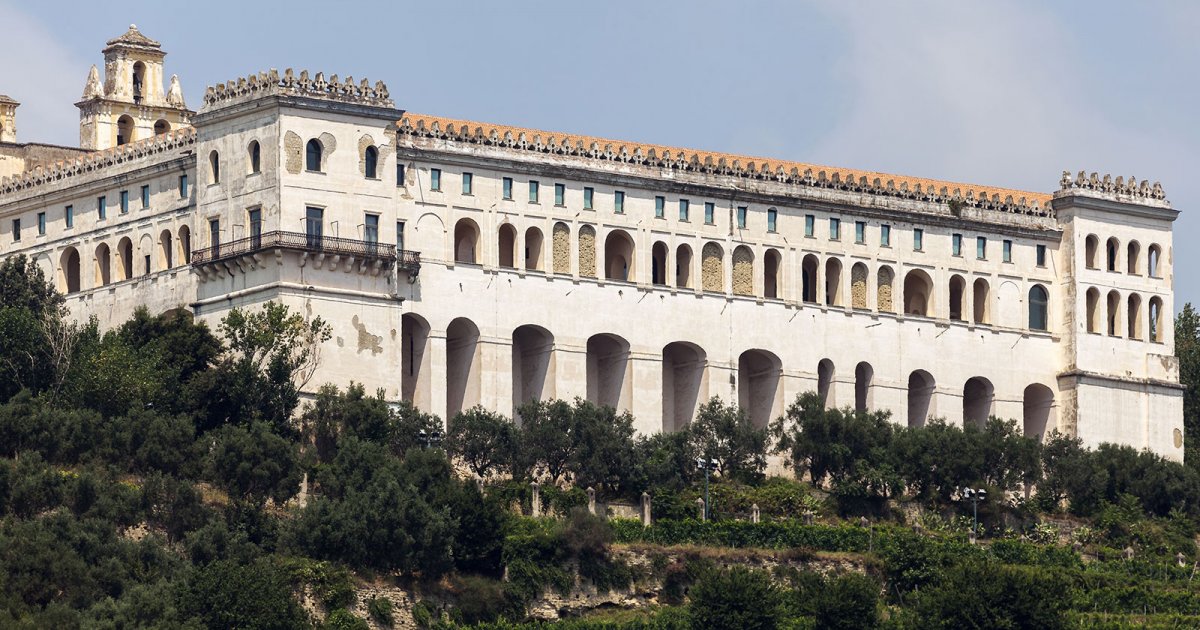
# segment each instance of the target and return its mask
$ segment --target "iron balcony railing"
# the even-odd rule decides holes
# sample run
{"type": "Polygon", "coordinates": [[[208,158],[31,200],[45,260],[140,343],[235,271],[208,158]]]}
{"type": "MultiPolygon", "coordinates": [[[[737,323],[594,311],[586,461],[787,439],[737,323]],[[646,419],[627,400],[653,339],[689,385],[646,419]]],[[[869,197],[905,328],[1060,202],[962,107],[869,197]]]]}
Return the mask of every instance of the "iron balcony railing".
{"type": "Polygon", "coordinates": [[[420,252],[399,250],[395,246],[377,242],[309,234],[300,232],[271,231],[197,250],[192,251],[191,265],[201,265],[216,262],[271,249],[285,249],[359,258],[366,260],[381,260],[387,263],[395,263],[400,269],[415,271],[420,269],[420,252]]]}

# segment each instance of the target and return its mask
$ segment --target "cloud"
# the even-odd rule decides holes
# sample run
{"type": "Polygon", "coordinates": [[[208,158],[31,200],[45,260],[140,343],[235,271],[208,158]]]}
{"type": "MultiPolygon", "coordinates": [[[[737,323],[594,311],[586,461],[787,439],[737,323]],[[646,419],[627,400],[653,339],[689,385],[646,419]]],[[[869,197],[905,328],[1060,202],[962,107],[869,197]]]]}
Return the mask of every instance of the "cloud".
{"type": "Polygon", "coordinates": [[[5,60],[5,69],[0,78],[0,91],[21,103],[16,119],[19,142],[35,141],[69,145],[78,145],[78,131],[73,122],[78,120],[78,111],[73,105],[80,97],[89,66],[87,62],[78,58],[60,43],[62,38],[46,30],[43,25],[10,4],[0,4],[0,24],[4,24],[4,36],[0,38],[0,58],[5,60]]]}

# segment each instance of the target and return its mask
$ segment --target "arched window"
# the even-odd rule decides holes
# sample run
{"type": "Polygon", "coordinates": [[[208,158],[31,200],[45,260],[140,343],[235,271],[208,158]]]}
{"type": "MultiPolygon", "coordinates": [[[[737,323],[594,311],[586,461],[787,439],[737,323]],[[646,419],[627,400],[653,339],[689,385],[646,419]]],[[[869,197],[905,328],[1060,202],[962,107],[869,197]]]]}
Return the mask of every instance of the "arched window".
{"type": "Polygon", "coordinates": [[[604,270],[606,279],[622,281],[635,281],[634,268],[635,255],[633,239],[623,230],[613,230],[606,236],[604,252],[604,270]]]}
{"type": "Polygon", "coordinates": [[[877,308],[879,312],[894,313],[893,294],[893,287],[894,273],[889,266],[884,265],[880,267],[877,273],[877,308]]]}
{"type": "Polygon", "coordinates": [[[702,268],[701,287],[703,291],[714,292],[725,292],[724,277],[724,266],[723,249],[714,242],[706,242],[702,249],[702,268]]]}
{"type": "Polygon", "coordinates": [[[457,222],[454,232],[454,262],[474,264],[478,262],[479,229],[477,224],[469,218],[463,218],[457,222]]]}
{"type": "Polygon", "coordinates": [[[258,141],[254,140],[250,144],[248,148],[249,168],[249,174],[261,173],[261,147],[258,141]]]}
{"type": "Polygon", "coordinates": [[[868,267],[864,264],[860,262],[853,265],[851,271],[851,306],[855,309],[868,309],[868,304],[867,286],[868,278],[868,267]]]}
{"type": "Polygon", "coordinates": [[[977,324],[990,324],[990,286],[986,279],[981,278],[977,278],[973,285],[973,308],[972,321],[977,324]]]}
{"type": "Polygon", "coordinates": [[[133,278],[133,248],[131,239],[128,237],[124,237],[119,241],[117,253],[120,265],[120,280],[127,280],[133,278]]]}
{"type": "Polygon", "coordinates": [[[187,226],[181,226],[179,230],[178,236],[181,258],[184,264],[190,264],[191,260],[191,247],[190,228],[187,226]]]}
{"type": "Polygon", "coordinates": [[[133,118],[128,115],[123,115],[118,119],[117,128],[117,134],[116,145],[122,145],[134,141],[135,129],[135,124],[133,118]]]}
{"type": "Polygon", "coordinates": [[[735,248],[733,255],[733,292],[738,295],[752,295],[754,291],[753,254],[748,246],[742,245],[735,248]]]}
{"type": "Polygon", "coordinates": [[[804,302],[817,303],[817,276],[819,261],[815,255],[809,254],[804,257],[802,264],[802,298],[804,302]]]}
{"type": "Polygon", "coordinates": [[[1089,269],[1099,269],[1097,254],[1098,256],[1099,239],[1095,234],[1086,236],[1085,245],[1085,266],[1089,269]]]}
{"type": "Polygon", "coordinates": [[[1031,330],[1048,330],[1048,294],[1045,288],[1040,285],[1034,285],[1029,292],[1028,306],[1029,310],[1029,318],[1028,325],[1031,330]]]}
{"type": "Polygon", "coordinates": [[[770,299],[780,298],[781,274],[782,265],[781,260],[781,255],[777,249],[768,249],[764,256],[764,297],[770,299]]]}
{"type": "Polygon", "coordinates": [[[925,271],[918,269],[910,271],[906,276],[904,283],[904,312],[909,315],[930,316],[934,312],[932,296],[933,282],[925,271]]]}
{"type": "Polygon", "coordinates": [[[686,244],[680,244],[676,250],[675,265],[675,286],[679,288],[692,288],[691,275],[693,260],[692,249],[686,244]]]}
{"type": "Polygon", "coordinates": [[[169,122],[164,119],[160,119],[156,121],[154,127],[154,131],[155,135],[161,135],[170,132],[171,126],[169,122]]]}
{"type": "Polygon", "coordinates": [[[1115,290],[1108,292],[1107,301],[1107,334],[1110,336],[1120,336],[1121,331],[1120,326],[1120,313],[1121,299],[1120,294],[1115,290]]]}
{"type": "Polygon", "coordinates": [[[218,152],[214,150],[209,153],[209,168],[210,166],[209,181],[210,184],[220,184],[220,165],[218,152]]]}
{"type": "Polygon", "coordinates": [[[1127,324],[1129,338],[1138,340],[1142,339],[1142,312],[1141,314],[1142,303],[1141,296],[1135,293],[1129,296],[1128,301],[1127,324]]]}
{"type": "Polygon", "coordinates": [[[514,227],[510,224],[502,224],[499,229],[498,234],[498,264],[500,267],[511,268],[515,267],[516,231],[514,227]]]}
{"type": "Polygon", "coordinates": [[[1134,275],[1140,275],[1140,244],[1136,241],[1130,241],[1127,248],[1127,273],[1134,275]]]}
{"type": "Polygon", "coordinates": [[[949,318],[954,321],[963,321],[963,300],[965,289],[965,280],[959,275],[956,274],[951,277],[949,285],[949,305],[950,309],[949,318]]]}
{"type": "Polygon", "coordinates": [[[320,141],[314,138],[308,141],[306,148],[306,170],[314,172],[321,172],[322,168],[323,148],[320,141]]]}
{"type": "Polygon", "coordinates": [[[1148,275],[1153,278],[1157,278],[1160,277],[1159,263],[1161,255],[1161,248],[1156,244],[1152,244],[1148,249],[1148,275]]]}
{"type": "Polygon", "coordinates": [[[842,306],[843,302],[842,295],[842,287],[841,283],[842,267],[840,260],[834,258],[830,258],[826,260],[825,271],[825,277],[826,281],[825,288],[825,304],[832,306],[842,306]]]}
{"type": "Polygon", "coordinates": [[[1100,333],[1100,328],[1099,309],[1098,305],[1099,299],[1099,291],[1094,287],[1087,289],[1086,296],[1086,318],[1087,332],[1092,333],[1100,333]]]}
{"type": "Polygon", "coordinates": [[[1112,237],[1107,240],[1106,247],[1106,269],[1109,271],[1118,271],[1118,261],[1120,248],[1118,239],[1112,237]]]}
{"type": "Polygon", "coordinates": [[[377,179],[378,149],[372,145],[366,148],[364,155],[364,169],[365,177],[369,179],[377,179]]]}
{"type": "Polygon", "coordinates": [[[1163,317],[1162,313],[1163,307],[1161,298],[1154,296],[1149,301],[1149,341],[1157,343],[1162,343],[1164,334],[1163,325],[1163,317]]]}
{"type": "Polygon", "coordinates": [[[159,242],[159,268],[164,270],[171,269],[174,265],[174,248],[172,235],[170,230],[164,230],[160,233],[159,242]]]}
{"type": "Polygon", "coordinates": [[[61,274],[59,288],[62,293],[75,293],[81,290],[80,281],[80,257],[77,250],[73,247],[68,247],[63,252],[60,258],[60,272],[61,274]]]}
{"type": "Polygon", "coordinates": [[[543,238],[541,230],[536,227],[530,227],[525,233],[524,267],[526,270],[537,271],[542,271],[543,267],[542,262],[543,238]]]}
{"type": "Polygon", "coordinates": [[[668,257],[668,248],[666,244],[661,242],[655,242],[652,248],[652,279],[652,284],[657,285],[666,285],[666,269],[668,257]]]}
{"type": "Polygon", "coordinates": [[[96,269],[94,286],[102,286],[110,284],[111,280],[111,256],[109,247],[106,243],[102,243],[97,246],[95,255],[96,265],[96,269]]]}
{"type": "Polygon", "coordinates": [[[143,62],[139,61],[134,64],[132,79],[133,100],[135,104],[139,104],[143,101],[144,95],[145,77],[146,67],[143,62]]]}

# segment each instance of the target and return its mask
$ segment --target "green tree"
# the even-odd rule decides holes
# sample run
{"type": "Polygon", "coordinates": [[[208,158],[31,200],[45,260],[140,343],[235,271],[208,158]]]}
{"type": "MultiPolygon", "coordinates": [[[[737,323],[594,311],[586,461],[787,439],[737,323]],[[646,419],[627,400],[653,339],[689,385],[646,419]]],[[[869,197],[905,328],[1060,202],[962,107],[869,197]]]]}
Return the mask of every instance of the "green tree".
{"type": "Polygon", "coordinates": [[[987,628],[1006,629],[1036,628],[1050,630],[1067,627],[1064,611],[1070,602],[1069,586],[1066,580],[1047,570],[1035,567],[1020,567],[978,562],[963,562],[950,569],[937,587],[921,592],[916,605],[919,627],[935,629],[987,628]]]}
{"type": "Polygon", "coordinates": [[[256,422],[247,427],[231,425],[223,428],[213,434],[214,443],[208,456],[207,469],[209,478],[216,484],[227,491],[233,499],[247,501],[260,507],[268,498],[280,503],[292,497],[297,491],[301,475],[296,444],[275,434],[266,423],[256,422]]]}
{"type": "Polygon", "coordinates": [[[898,486],[888,455],[893,443],[895,429],[887,412],[859,412],[837,409],[826,409],[823,400],[813,391],[799,396],[782,417],[772,423],[771,430],[776,442],[775,451],[786,455],[798,477],[808,472],[815,484],[828,480],[838,485],[858,484],[871,493],[886,497],[898,486]]]}
{"type": "Polygon", "coordinates": [[[1200,315],[1189,302],[1184,305],[1180,313],[1175,317],[1174,330],[1174,338],[1175,354],[1179,361],[1180,381],[1185,387],[1183,395],[1185,462],[1189,465],[1200,469],[1200,315]]]}
{"type": "Polygon", "coordinates": [[[6,401],[22,389],[29,389],[35,393],[50,391],[54,396],[66,373],[74,352],[77,329],[63,320],[66,313],[63,299],[46,279],[41,269],[33,260],[19,254],[0,261],[0,402],[6,401]]]}
{"type": "Polygon", "coordinates": [[[634,459],[634,439],[633,416],[627,412],[618,413],[611,406],[600,406],[577,398],[572,409],[572,428],[570,434],[573,444],[572,453],[568,466],[576,486],[584,488],[591,487],[603,496],[615,496],[629,493],[631,482],[641,477],[636,471],[637,463],[634,459]]]}
{"type": "Polygon", "coordinates": [[[689,433],[694,451],[706,460],[715,460],[720,474],[724,477],[751,480],[760,478],[766,465],[768,434],[767,428],[755,428],[745,411],[735,404],[726,405],[716,396],[699,407],[695,420],[690,425],[689,433]]]}
{"type": "Polygon", "coordinates": [[[198,568],[178,589],[178,608],[185,614],[199,619],[205,627],[213,629],[246,628],[287,630],[310,627],[308,620],[293,594],[285,572],[267,559],[260,559],[247,565],[223,560],[198,568]]]}
{"type": "Polygon", "coordinates": [[[563,477],[575,452],[575,441],[571,435],[574,423],[574,413],[570,404],[562,400],[530,401],[520,407],[518,413],[522,421],[518,435],[517,460],[514,464],[514,476],[548,474],[554,483],[563,477]]]}
{"type": "Polygon", "coordinates": [[[730,569],[712,571],[702,577],[690,590],[690,614],[693,628],[737,628],[745,630],[772,630],[778,627],[781,621],[781,593],[766,573],[738,566],[730,569]]]}
{"type": "Polygon", "coordinates": [[[464,460],[474,473],[480,477],[485,478],[494,471],[502,472],[510,467],[514,456],[512,450],[515,443],[515,427],[510,419],[498,413],[488,411],[479,405],[450,418],[445,442],[446,450],[451,454],[464,460]]]}

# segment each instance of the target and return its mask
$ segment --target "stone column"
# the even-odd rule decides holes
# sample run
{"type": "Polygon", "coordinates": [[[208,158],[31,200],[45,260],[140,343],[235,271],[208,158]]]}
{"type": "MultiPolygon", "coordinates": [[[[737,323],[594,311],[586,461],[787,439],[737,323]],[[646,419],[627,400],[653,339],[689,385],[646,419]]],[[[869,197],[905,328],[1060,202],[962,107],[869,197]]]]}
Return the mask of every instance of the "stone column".
{"type": "Polygon", "coordinates": [[[706,507],[705,502],[703,498],[697,498],[696,501],[698,512],[699,518],[702,522],[707,520],[706,507]]]}
{"type": "Polygon", "coordinates": [[[760,522],[760,508],[756,503],[751,506],[751,522],[756,524],[760,522]]]}
{"type": "Polygon", "coordinates": [[[556,397],[563,400],[570,401],[576,397],[587,398],[587,366],[586,339],[579,345],[575,345],[556,339],[554,352],[555,388],[556,397]]]}
{"type": "Polygon", "coordinates": [[[446,420],[447,410],[447,339],[445,330],[430,330],[428,337],[427,350],[430,354],[428,363],[430,388],[429,403],[429,409],[425,410],[446,420]]]}
{"type": "Polygon", "coordinates": [[[595,495],[595,491],[593,487],[588,487],[586,491],[588,498],[588,509],[589,513],[593,516],[597,516],[596,500],[595,495]]]}
{"type": "Polygon", "coordinates": [[[531,515],[536,518],[541,516],[540,484],[536,481],[531,483],[531,515]]]}
{"type": "Polygon", "coordinates": [[[485,408],[499,411],[507,414],[511,408],[513,399],[512,338],[490,337],[485,338],[481,336],[480,342],[481,382],[480,402],[485,408]]]}
{"type": "Polygon", "coordinates": [[[650,527],[652,523],[651,508],[651,498],[648,492],[642,492],[641,513],[642,525],[645,527],[650,527]]]}
{"type": "Polygon", "coordinates": [[[664,426],[663,411],[663,388],[662,356],[648,353],[631,352],[629,366],[633,370],[631,387],[632,399],[629,406],[635,420],[635,428],[641,435],[650,435],[661,432],[664,426]]]}

